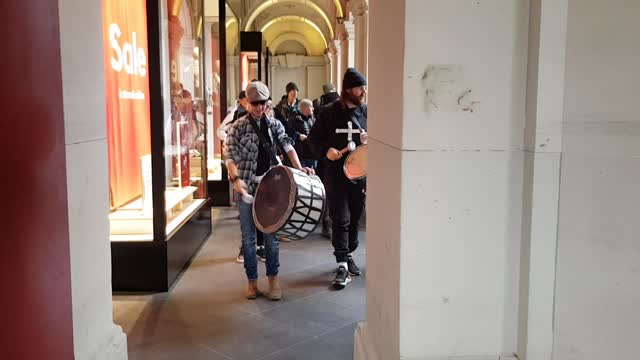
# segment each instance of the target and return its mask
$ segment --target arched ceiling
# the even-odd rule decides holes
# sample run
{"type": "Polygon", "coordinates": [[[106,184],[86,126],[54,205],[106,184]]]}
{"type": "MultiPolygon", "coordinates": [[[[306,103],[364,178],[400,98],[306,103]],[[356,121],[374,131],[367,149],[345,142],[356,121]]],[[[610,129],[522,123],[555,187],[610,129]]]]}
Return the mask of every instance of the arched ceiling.
{"type": "Polygon", "coordinates": [[[322,32],[317,25],[305,18],[297,16],[283,16],[271,20],[260,28],[266,41],[269,46],[279,37],[286,34],[294,34],[303,37],[308,45],[308,55],[313,56],[322,56],[327,48],[327,42],[322,32]]]}
{"type": "Polygon", "coordinates": [[[320,56],[324,54],[329,41],[335,38],[335,32],[336,20],[343,17],[344,0],[227,0],[227,2],[240,19],[240,30],[245,31],[262,31],[266,43],[273,51],[278,50],[273,47],[275,39],[280,39],[274,44],[278,46],[288,40],[281,40],[289,36],[291,41],[295,41],[304,46],[310,56],[320,56]]]}
{"type": "Polygon", "coordinates": [[[226,47],[227,51],[232,51],[232,53],[227,55],[237,54],[239,45],[239,25],[235,18],[228,18],[225,24],[226,28],[226,47]]]}
{"type": "Polygon", "coordinates": [[[309,55],[312,51],[311,47],[304,36],[297,34],[289,32],[281,35],[271,41],[270,48],[274,54],[280,54],[279,47],[283,44],[289,42],[294,41],[298,43],[303,46],[306,52],[306,55],[309,55]]]}
{"type": "Polygon", "coordinates": [[[251,30],[254,23],[258,18],[258,22],[267,22],[275,18],[282,16],[292,15],[305,17],[313,21],[318,24],[325,34],[326,39],[330,39],[334,38],[334,26],[335,22],[330,19],[328,10],[322,8],[312,0],[265,0],[250,10],[245,17],[243,23],[243,27],[245,31],[251,30]]]}

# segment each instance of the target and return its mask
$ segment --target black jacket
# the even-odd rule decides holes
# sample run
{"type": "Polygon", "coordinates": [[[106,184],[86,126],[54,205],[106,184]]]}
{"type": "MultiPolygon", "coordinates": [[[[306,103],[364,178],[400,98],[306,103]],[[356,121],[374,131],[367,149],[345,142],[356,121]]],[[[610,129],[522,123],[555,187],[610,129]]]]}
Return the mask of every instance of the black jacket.
{"type": "MultiPolygon", "coordinates": [[[[354,117],[365,132],[367,128],[367,105],[363,104],[353,109],[348,109],[342,101],[336,101],[323,110],[319,115],[311,130],[310,134],[307,140],[309,146],[318,159],[327,160],[325,163],[328,167],[334,167],[337,169],[341,169],[347,154],[341,159],[337,161],[329,161],[326,157],[327,150],[332,147],[340,151],[348,145],[348,137],[346,133],[336,133],[336,129],[347,129],[349,120],[353,123],[353,129],[358,129],[358,126],[353,121],[354,117]]],[[[359,134],[355,133],[351,137],[357,147],[361,145],[359,134]]]]}
{"type": "Polygon", "coordinates": [[[290,119],[290,124],[294,132],[295,146],[296,151],[301,158],[308,159],[314,159],[315,157],[312,151],[308,148],[307,141],[300,141],[299,137],[301,134],[308,136],[314,123],[314,117],[308,117],[301,113],[298,113],[290,119]]]}
{"type": "Polygon", "coordinates": [[[286,95],[282,97],[280,102],[275,106],[274,110],[276,117],[280,116],[279,120],[283,122],[287,122],[294,114],[298,112],[298,105],[299,101],[297,98],[292,106],[288,105],[288,100],[286,95]]]}
{"type": "Polygon", "coordinates": [[[336,101],[340,98],[340,95],[336,92],[331,92],[321,96],[319,99],[314,100],[314,103],[313,103],[315,111],[316,116],[318,116],[327,106],[336,101]]]}
{"type": "Polygon", "coordinates": [[[297,141],[291,123],[290,119],[298,113],[298,104],[300,100],[296,99],[293,106],[289,106],[286,94],[281,100],[274,108],[274,117],[280,121],[283,125],[288,136],[297,141]]]}

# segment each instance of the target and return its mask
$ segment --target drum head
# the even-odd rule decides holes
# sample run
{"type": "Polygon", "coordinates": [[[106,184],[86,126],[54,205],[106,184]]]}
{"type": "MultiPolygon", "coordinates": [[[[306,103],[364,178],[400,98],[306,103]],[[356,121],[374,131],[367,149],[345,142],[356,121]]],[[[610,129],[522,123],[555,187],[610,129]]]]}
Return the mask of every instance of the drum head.
{"type": "Polygon", "coordinates": [[[360,146],[355,150],[349,154],[345,161],[344,168],[344,172],[346,176],[349,180],[358,180],[367,177],[368,157],[368,148],[366,144],[360,146]]]}
{"type": "Polygon", "coordinates": [[[297,189],[291,172],[286,166],[277,166],[268,171],[261,180],[256,191],[253,207],[253,214],[256,227],[261,231],[268,234],[274,233],[280,229],[287,221],[294,207],[297,189]]]}

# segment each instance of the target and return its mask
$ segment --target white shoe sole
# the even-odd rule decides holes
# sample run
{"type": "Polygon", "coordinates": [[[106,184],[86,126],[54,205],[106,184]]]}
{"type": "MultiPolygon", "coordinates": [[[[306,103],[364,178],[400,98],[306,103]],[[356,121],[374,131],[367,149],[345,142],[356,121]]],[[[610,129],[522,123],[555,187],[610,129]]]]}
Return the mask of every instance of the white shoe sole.
{"type": "Polygon", "coordinates": [[[351,277],[347,277],[345,281],[346,282],[339,282],[335,281],[333,282],[333,286],[339,289],[343,289],[348,284],[352,281],[351,277]]]}

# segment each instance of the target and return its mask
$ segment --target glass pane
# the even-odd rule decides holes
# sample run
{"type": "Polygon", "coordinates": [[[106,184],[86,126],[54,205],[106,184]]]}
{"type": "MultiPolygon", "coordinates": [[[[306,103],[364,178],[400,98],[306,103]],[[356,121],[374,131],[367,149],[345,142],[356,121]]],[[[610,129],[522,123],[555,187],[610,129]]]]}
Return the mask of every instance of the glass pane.
{"type": "Polygon", "coordinates": [[[147,33],[146,2],[142,0],[103,0],[103,36],[106,86],[106,117],[109,169],[110,232],[112,240],[153,240],[153,216],[152,193],[149,94],[149,84],[147,64],[147,33]]]}
{"type": "Polygon", "coordinates": [[[225,16],[226,41],[225,45],[220,43],[219,13],[216,2],[206,2],[205,6],[217,7],[213,9],[206,8],[206,29],[205,40],[207,63],[206,69],[207,88],[211,95],[208,100],[207,117],[208,131],[208,180],[213,181],[222,180],[222,139],[217,133],[224,119],[221,115],[221,110],[225,108],[228,115],[237,108],[237,98],[239,93],[238,56],[239,32],[239,21],[229,6],[225,3],[226,18],[225,16]],[[220,47],[225,46],[227,57],[227,84],[226,89],[221,89],[220,74],[221,70],[220,47]],[[221,104],[221,91],[226,91],[227,104],[221,104]]]}
{"type": "Polygon", "coordinates": [[[166,4],[168,36],[163,38],[165,54],[163,68],[170,74],[163,84],[165,92],[165,111],[166,117],[164,126],[165,140],[166,191],[167,235],[171,234],[205,202],[206,128],[206,94],[203,82],[203,63],[202,59],[204,18],[200,0],[167,0],[166,4]]]}
{"type": "Polygon", "coordinates": [[[245,88],[241,86],[239,72],[239,62],[240,34],[239,21],[231,8],[226,4],[226,21],[225,25],[226,31],[226,40],[227,70],[227,104],[226,104],[228,111],[231,111],[237,107],[238,94],[245,88]]]}

